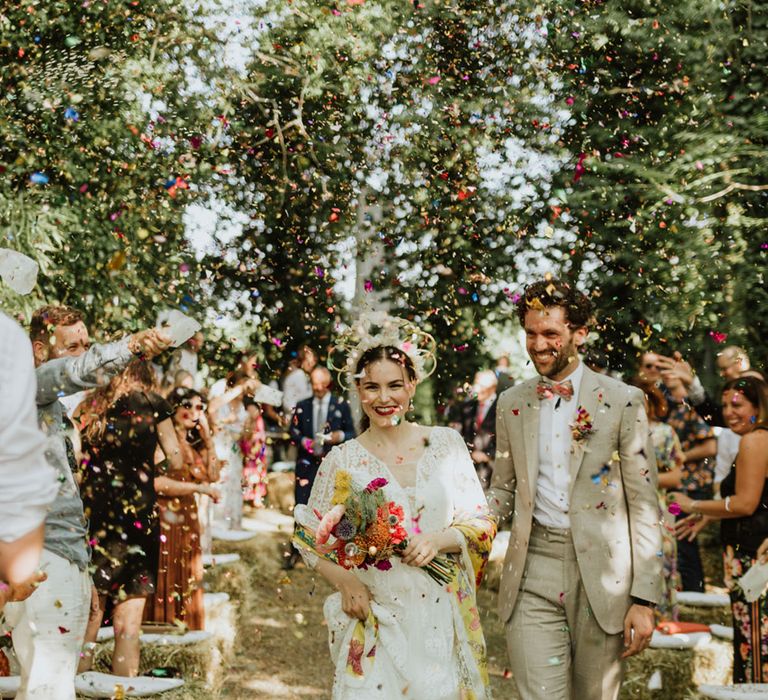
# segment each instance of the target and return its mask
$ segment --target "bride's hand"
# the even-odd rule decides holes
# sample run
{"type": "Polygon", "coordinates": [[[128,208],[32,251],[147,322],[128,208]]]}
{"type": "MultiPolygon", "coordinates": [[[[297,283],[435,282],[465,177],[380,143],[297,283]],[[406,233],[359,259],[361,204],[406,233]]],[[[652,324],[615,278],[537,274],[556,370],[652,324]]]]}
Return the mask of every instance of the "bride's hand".
{"type": "Polygon", "coordinates": [[[365,622],[370,612],[370,607],[371,595],[369,589],[353,574],[346,576],[343,582],[337,585],[342,597],[342,608],[345,613],[350,616],[365,622]]]}
{"type": "Polygon", "coordinates": [[[427,565],[436,557],[439,552],[437,544],[431,534],[426,534],[422,533],[414,536],[410,539],[407,546],[403,552],[402,559],[405,564],[412,566],[422,567],[427,565]]]}

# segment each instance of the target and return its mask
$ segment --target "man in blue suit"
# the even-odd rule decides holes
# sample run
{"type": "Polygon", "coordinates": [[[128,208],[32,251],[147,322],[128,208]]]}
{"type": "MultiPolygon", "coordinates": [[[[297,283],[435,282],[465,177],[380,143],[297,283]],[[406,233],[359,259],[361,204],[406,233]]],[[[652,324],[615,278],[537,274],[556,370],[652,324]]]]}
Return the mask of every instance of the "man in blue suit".
{"type": "MultiPolygon", "coordinates": [[[[332,378],[329,370],[324,367],[316,367],[310,374],[313,397],[296,403],[290,427],[291,439],[298,449],[295,474],[295,504],[307,504],[315,477],[321,461],[333,446],[355,437],[355,431],[349,404],[343,399],[335,396],[330,392],[332,378]]],[[[284,568],[292,569],[297,557],[296,549],[292,549],[291,556],[284,562],[284,568]]]]}
{"type": "Polygon", "coordinates": [[[313,397],[299,402],[295,407],[290,430],[292,440],[298,449],[296,468],[296,504],[307,504],[317,470],[323,458],[333,446],[355,437],[355,432],[349,404],[331,393],[331,373],[326,367],[316,367],[310,375],[313,397]]]}

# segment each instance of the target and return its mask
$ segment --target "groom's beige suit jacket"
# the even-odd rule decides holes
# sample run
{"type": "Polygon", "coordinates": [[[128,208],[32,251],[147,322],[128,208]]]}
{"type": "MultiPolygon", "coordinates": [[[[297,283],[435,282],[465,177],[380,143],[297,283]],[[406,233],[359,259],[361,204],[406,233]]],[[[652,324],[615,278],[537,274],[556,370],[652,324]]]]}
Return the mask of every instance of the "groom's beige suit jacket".
{"type": "MultiPolygon", "coordinates": [[[[607,634],[621,633],[631,596],[657,603],[660,593],[662,568],[656,464],[645,411],[643,393],[638,389],[585,368],[578,396],[573,398],[592,418],[593,432],[582,440],[572,439],[569,517],[572,537],[583,585],[596,621],[607,634]]],[[[501,523],[511,519],[511,534],[499,590],[499,613],[503,623],[508,621],[513,612],[524,573],[532,524],[539,466],[539,400],[536,392],[537,378],[507,389],[499,398],[497,416],[497,452],[491,488],[488,495],[491,508],[501,523]]]]}

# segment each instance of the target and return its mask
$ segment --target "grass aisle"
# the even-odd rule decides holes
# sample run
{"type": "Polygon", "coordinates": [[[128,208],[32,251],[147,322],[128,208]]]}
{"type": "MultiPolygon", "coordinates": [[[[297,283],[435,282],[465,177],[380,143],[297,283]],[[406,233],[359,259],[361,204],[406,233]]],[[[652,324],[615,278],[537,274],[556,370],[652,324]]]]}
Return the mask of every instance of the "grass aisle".
{"type": "MultiPolygon", "coordinates": [[[[220,697],[229,700],[299,700],[307,698],[329,698],[333,678],[321,608],[331,589],[324,581],[302,565],[292,572],[285,572],[280,568],[282,547],[287,543],[292,523],[291,519],[274,511],[260,511],[246,521],[246,528],[259,531],[258,537],[240,544],[220,543],[217,550],[239,552],[243,560],[229,571],[219,570],[213,589],[230,593],[237,612],[238,634],[234,655],[224,673],[225,682],[220,697]]],[[[503,629],[495,613],[496,592],[481,588],[479,602],[487,645],[493,696],[495,700],[519,700],[513,681],[509,674],[503,629]]],[[[653,669],[664,666],[661,652],[649,652],[626,669],[629,678],[639,677],[638,682],[627,684],[622,692],[622,699],[643,700],[659,697],[670,697],[663,691],[650,692],[645,685],[653,669]]],[[[722,567],[717,543],[704,539],[703,556],[709,584],[721,585],[722,567]]],[[[667,669],[665,683],[667,691],[687,679],[691,671],[687,665],[698,663],[688,653],[676,652],[673,670],[667,669]]]]}

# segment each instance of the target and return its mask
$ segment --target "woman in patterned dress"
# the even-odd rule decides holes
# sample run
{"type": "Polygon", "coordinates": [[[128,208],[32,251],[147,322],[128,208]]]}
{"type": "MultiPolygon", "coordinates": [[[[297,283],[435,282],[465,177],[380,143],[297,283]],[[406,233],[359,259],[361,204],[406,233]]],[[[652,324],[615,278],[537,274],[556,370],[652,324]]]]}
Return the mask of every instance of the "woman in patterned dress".
{"type": "Polygon", "coordinates": [[[667,509],[667,491],[681,486],[684,462],[684,453],[674,428],[661,421],[668,413],[668,405],[663,393],[656,383],[640,378],[635,378],[630,383],[642,389],[645,394],[651,439],[654,446],[658,472],[658,484],[659,514],[662,527],[663,587],[662,596],[656,610],[658,619],[678,621],[678,610],[676,592],[681,589],[681,580],[677,567],[677,542],[675,532],[675,518],[667,509]]]}

